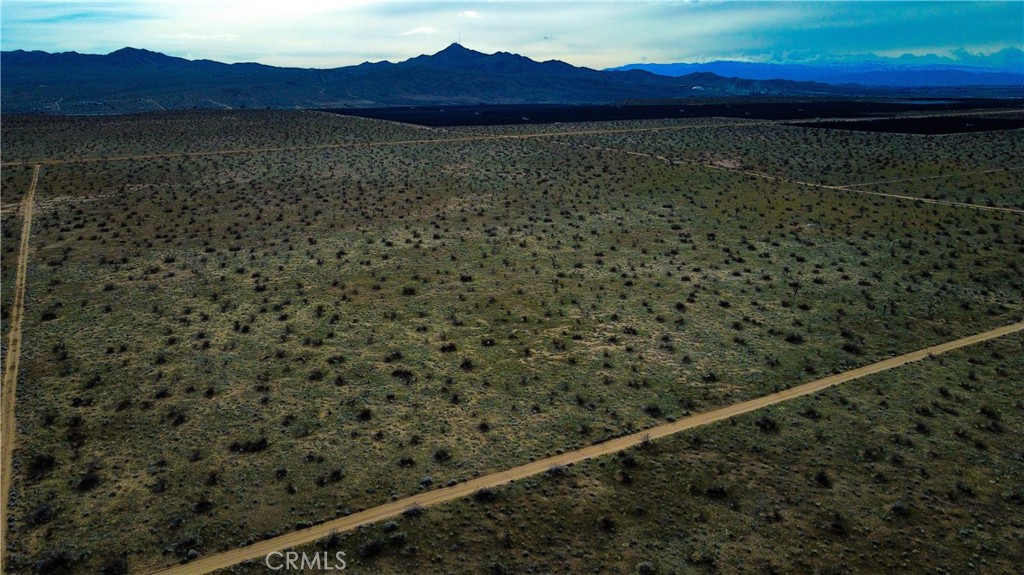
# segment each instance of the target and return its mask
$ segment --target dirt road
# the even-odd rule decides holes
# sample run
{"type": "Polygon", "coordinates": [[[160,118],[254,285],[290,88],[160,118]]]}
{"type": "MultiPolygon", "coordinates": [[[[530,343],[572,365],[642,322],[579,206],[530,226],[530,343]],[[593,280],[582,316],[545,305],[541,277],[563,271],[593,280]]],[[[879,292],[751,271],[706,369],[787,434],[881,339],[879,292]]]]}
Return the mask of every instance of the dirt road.
{"type": "Polygon", "coordinates": [[[938,179],[948,179],[966,175],[970,175],[985,174],[1003,172],[1010,172],[1024,170],[1024,166],[1017,166],[1006,168],[997,168],[956,172],[931,176],[925,176],[887,180],[857,183],[836,186],[840,188],[858,187],[883,184],[938,179]]]}
{"type": "Polygon", "coordinates": [[[7,513],[10,490],[12,455],[16,430],[15,419],[15,399],[21,343],[21,327],[24,310],[24,303],[32,212],[35,192],[41,167],[36,164],[29,189],[22,201],[21,210],[23,218],[13,300],[11,305],[9,335],[0,392],[0,416],[2,420],[0,427],[0,509],[0,573],[4,572],[3,565],[7,543],[7,513]]]}
{"type": "Polygon", "coordinates": [[[470,480],[464,483],[415,495],[314,526],[255,543],[251,545],[208,556],[189,563],[160,570],[153,575],[203,575],[249,560],[262,560],[270,552],[283,550],[315,541],[332,533],[350,531],[359,526],[395,517],[411,507],[427,507],[466,497],[483,488],[492,488],[544,472],[553,466],[567,465],[614,453],[645,442],[718,421],[819,391],[835,385],[894,368],[963,347],[1024,330],[1024,321],[913,352],[791,388],[780,392],[713,410],[612,440],[470,480]]]}
{"type": "MultiPolygon", "coordinates": [[[[1018,214],[1024,214],[1024,210],[1015,208],[991,206],[944,200],[899,194],[871,191],[859,189],[849,186],[822,184],[791,179],[758,172],[713,165],[706,165],[706,167],[750,175],[761,178],[803,186],[842,192],[848,192],[892,198],[911,201],[947,206],[968,208],[986,211],[993,211],[1018,214]]],[[[1010,169],[999,169],[1004,172],[1010,169]]]]}
{"type": "Polygon", "coordinates": [[[1018,214],[1024,214],[1024,209],[983,205],[906,195],[864,190],[855,188],[857,186],[897,182],[946,178],[967,174],[979,174],[1021,170],[1021,167],[1000,168],[943,175],[874,182],[862,184],[836,185],[823,184],[798,180],[750,170],[694,160],[674,159],[660,155],[605,147],[591,147],[595,149],[649,158],[675,165],[696,165],[711,169],[741,174],[768,180],[833,191],[848,192],[885,197],[932,204],[1018,214]]]}

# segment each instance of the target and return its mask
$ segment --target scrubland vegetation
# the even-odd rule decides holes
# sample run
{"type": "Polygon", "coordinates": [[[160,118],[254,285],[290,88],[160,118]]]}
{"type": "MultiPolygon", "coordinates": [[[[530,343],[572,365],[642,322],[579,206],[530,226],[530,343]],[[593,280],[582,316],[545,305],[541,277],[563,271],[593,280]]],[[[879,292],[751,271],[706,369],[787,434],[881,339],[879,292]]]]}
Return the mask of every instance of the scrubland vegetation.
{"type": "MultiPolygon", "coordinates": [[[[1024,408],[1017,379],[1024,370],[1021,335],[1014,335],[855,382],[623,452],[489,491],[486,497],[468,499],[324,539],[297,550],[308,553],[345,551],[349,572],[360,574],[451,573],[725,573],[1014,573],[1019,565],[1019,542],[1024,533],[1024,465],[1017,439],[1024,426],[1024,408]]],[[[266,573],[266,566],[254,562],[222,571],[236,575],[266,573]]]]}
{"type": "Polygon", "coordinates": [[[6,118],[2,138],[5,162],[41,160],[84,160],[150,154],[196,153],[209,151],[263,148],[288,148],[364,142],[379,142],[423,137],[428,134],[431,138],[444,137],[432,130],[388,122],[375,122],[310,111],[241,111],[235,112],[219,112],[160,113],[123,116],[11,116],[6,118]]]}
{"type": "MultiPolygon", "coordinates": [[[[44,165],[37,191],[21,362],[9,560],[16,572],[143,572],[632,431],[1021,319],[1024,293],[1022,216],[817,189],[731,171],[735,167],[833,185],[1011,167],[1024,143],[1021,131],[928,138],[812,130],[779,125],[737,126],[734,120],[679,121],[678,130],[325,148],[333,143],[423,139],[419,128],[312,113],[231,112],[87,119],[5,118],[4,160],[116,156],[224,149],[307,146],[311,149],[44,165]],[[679,166],[628,151],[694,161],[679,166]]],[[[473,557],[479,572],[542,571],[561,553],[590,570],[608,560],[610,572],[669,572],[678,559],[705,571],[771,567],[774,536],[797,545],[803,528],[807,566],[823,565],[829,552],[889,561],[856,535],[883,525],[938,529],[932,519],[997,497],[986,476],[1022,418],[1018,359],[1003,341],[965,368],[976,349],[933,369],[926,388],[902,385],[923,372],[909,370],[730,422],[498,492],[495,501],[469,501],[401,523],[402,542],[371,530],[334,543],[383,557],[364,572],[462,571],[456,558],[473,557]],[[979,477],[965,477],[941,459],[961,454],[964,445],[977,460],[979,477]],[[614,541],[615,560],[582,541],[592,535],[614,541]],[[958,478],[978,497],[946,497],[958,478]],[[431,526],[448,512],[462,528],[431,526]],[[930,480],[923,488],[908,479],[927,467],[930,480]],[[880,446],[876,460],[857,459],[873,442],[880,446]],[[908,516],[875,507],[904,504],[908,516]],[[929,508],[923,494],[934,494],[940,511],[929,508]],[[897,451],[905,461],[880,463],[897,451]],[[947,417],[936,401],[960,414],[947,417]]],[[[940,182],[963,200],[1019,206],[1019,171],[902,182],[899,193],[928,196],[940,182]]],[[[19,223],[4,212],[4,298],[10,291],[19,223]]],[[[5,207],[13,186],[28,185],[31,167],[4,167],[5,207]]],[[[429,139],[507,132],[488,128],[429,132],[429,139]]],[[[1020,458],[999,464],[1020,483],[1020,458]]],[[[634,122],[621,127],[672,126],[672,122],[634,122]]],[[[553,129],[613,129],[597,124],[553,129]]],[[[1012,515],[987,506],[990,518],[1012,515]]]]}
{"type": "Polygon", "coordinates": [[[986,170],[1024,167],[1024,145],[1019,130],[933,136],[829,130],[782,125],[753,124],[745,127],[725,126],[711,129],[624,133],[619,135],[572,136],[573,146],[587,145],[660,155],[672,160],[690,161],[753,171],[810,183],[853,187],[866,190],[989,205],[1021,208],[1024,204],[1021,192],[1021,170],[982,174],[974,173],[986,170]],[[925,180],[915,179],[968,172],[954,178],[925,180]],[[909,178],[914,180],[887,184],[875,183],[909,178]]]}

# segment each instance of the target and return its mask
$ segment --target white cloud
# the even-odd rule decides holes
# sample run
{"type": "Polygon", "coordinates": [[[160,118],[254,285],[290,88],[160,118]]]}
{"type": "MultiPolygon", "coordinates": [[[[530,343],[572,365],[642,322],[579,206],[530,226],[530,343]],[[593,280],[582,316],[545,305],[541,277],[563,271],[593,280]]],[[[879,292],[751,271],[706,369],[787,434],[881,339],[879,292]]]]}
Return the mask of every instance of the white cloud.
{"type": "Polygon", "coordinates": [[[163,34],[159,36],[161,38],[187,40],[203,41],[204,40],[217,40],[234,41],[238,39],[238,36],[233,34],[211,34],[213,35],[197,34],[181,33],[179,34],[163,34]]]}
{"type": "MultiPolygon", "coordinates": [[[[255,61],[277,65],[326,68],[382,60],[399,61],[421,54],[433,53],[457,40],[480,52],[512,51],[537,60],[557,59],[594,68],[617,66],[647,58],[647,62],[675,62],[729,58],[794,60],[842,58],[854,54],[931,54],[974,65],[976,53],[990,54],[1006,47],[1021,50],[1020,23],[1024,2],[930,3],[899,2],[881,11],[871,2],[717,2],[568,0],[563,2],[466,0],[437,2],[424,0],[218,0],[0,0],[0,46],[5,50],[21,49],[105,54],[126,46],[142,47],[176,56],[186,55],[227,62],[255,61]]],[[[998,53],[999,66],[1019,66],[1020,57],[998,53]]]]}
{"type": "Polygon", "coordinates": [[[437,30],[433,28],[424,26],[420,26],[399,34],[403,36],[434,34],[437,30]]]}

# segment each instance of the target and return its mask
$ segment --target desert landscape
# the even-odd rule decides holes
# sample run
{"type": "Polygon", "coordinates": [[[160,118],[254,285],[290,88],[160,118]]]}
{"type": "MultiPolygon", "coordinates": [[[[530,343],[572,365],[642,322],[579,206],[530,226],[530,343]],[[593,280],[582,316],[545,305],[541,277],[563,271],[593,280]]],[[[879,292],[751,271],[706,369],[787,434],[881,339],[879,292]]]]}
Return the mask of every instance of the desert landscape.
{"type": "MultiPolygon", "coordinates": [[[[313,111],[232,110],[94,117],[5,116],[3,132],[3,245],[4,417],[17,426],[9,469],[7,571],[14,573],[264,573],[268,566],[235,551],[258,542],[347,555],[347,570],[358,573],[693,573],[880,572],[916,567],[921,572],[1009,572],[1019,559],[1024,461],[1017,442],[1024,416],[1020,389],[1024,288],[1024,132],[1020,128],[927,135],[786,120],[706,117],[534,125],[424,126],[313,111]],[[644,433],[723,408],[979,334],[955,348],[929,351],[810,393],[653,439],[644,433]],[[387,518],[348,530],[316,527],[396,502],[387,518]],[[537,468],[508,486],[499,474],[533,462],[537,468]],[[433,502],[430,494],[463,486],[463,493],[433,502]],[[574,457],[574,452],[604,445],[606,453],[574,457]],[[606,445],[632,434],[632,445],[606,445]]],[[[944,111],[1001,128],[1024,119],[1018,108],[944,111]]]]}

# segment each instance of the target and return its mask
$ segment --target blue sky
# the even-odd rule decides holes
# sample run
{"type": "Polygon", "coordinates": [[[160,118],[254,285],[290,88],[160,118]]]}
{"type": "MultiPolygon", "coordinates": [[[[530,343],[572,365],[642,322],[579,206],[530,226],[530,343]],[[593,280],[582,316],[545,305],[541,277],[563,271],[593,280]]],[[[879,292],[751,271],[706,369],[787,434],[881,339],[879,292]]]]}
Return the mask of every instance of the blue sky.
{"type": "Polygon", "coordinates": [[[275,65],[310,67],[333,67],[382,60],[400,61],[423,53],[433,53],[460,39],[463,45],[483,52],[512,51],[538,60],[557,59],[597,69],[638,62],[696,62],[724,59],[790,62],[842,61],[874,56],[905,61],[1007,67],[1022,72],[1021,51],[1024,47],[1024,2],[748,2],[726,1],[676,2],[404,2],[293,0],[185,0],[93,1],[3,0],[0,6],[0,44],[5,51],[15,49],[107,53],[129,45],[193,59],[204,58],[227,62],[253,61],[275,65]]]}

